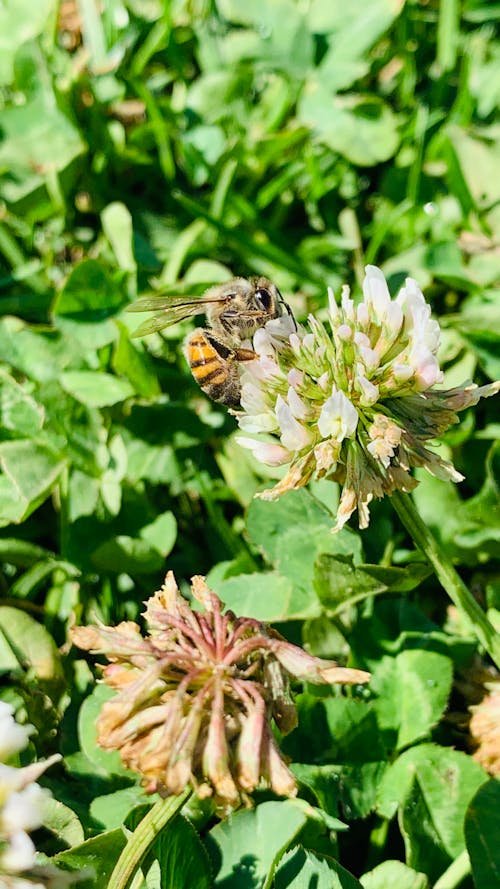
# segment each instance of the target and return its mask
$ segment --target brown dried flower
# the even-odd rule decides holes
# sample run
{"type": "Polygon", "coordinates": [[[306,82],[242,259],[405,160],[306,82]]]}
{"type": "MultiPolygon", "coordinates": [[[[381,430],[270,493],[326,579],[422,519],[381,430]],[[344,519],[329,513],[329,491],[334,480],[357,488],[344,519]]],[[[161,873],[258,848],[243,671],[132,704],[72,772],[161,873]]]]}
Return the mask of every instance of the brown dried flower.
{"type": "Polygon", "coordinates": [[[75,627],[72,640],[81,648],[106,655],[110,663],[103,670],[104,681],[118,693],[103,706],[98,722],[98,742],[105,749],[119,749],[123,763],[140,774],[148,791],[178,795],[190,783],[200,797],[213,795],[219,806],[235,807],[262,783],[279,795],[295,796],[297,783],[279,751],[271,729],[272,719],[284,734],[296,726],[296,711],[289,689],[290,676],[316,683],[366,683],[370,677],[367,672],[337,666],[334,662],[316,658],[286,641],[267,625],[250,618],[238,618],[230,611],[223,612],[223,605],[200,576],[192,577],[192,593],[204,610],[194,611],[181,595],[170,571],[161,590],[146,602],[145,617],[149,633],[143,637],[136,623],[125,622],[115,627],[75,627]]]}
{"type": "Polygon", "coordinates": [[[486,693],[480,703],[469,708],[472,715],[469,725],[469,730],[472,744],[475,749],[473,758],[484,767],[487,772],[494,776],[500,776],[500,678],[485,684],[486,693]]]}

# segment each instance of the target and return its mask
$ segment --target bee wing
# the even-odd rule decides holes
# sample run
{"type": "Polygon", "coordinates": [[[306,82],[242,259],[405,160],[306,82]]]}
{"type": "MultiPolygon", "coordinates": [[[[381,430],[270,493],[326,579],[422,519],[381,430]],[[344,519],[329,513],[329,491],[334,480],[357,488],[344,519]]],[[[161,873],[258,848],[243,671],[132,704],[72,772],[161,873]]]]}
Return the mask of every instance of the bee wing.
{"type": "Polygon", "coordinates": [[[132,335],[134,337],[143,336],[163,329],[195,315],[203,313],[206,305],[225,302],[225,299],[215,298],[194,298],[175,296],[146,296],[138,299],[129,306],[127,311],[136,312],[156,311],[155,316],[142,323],[132,335]]]}

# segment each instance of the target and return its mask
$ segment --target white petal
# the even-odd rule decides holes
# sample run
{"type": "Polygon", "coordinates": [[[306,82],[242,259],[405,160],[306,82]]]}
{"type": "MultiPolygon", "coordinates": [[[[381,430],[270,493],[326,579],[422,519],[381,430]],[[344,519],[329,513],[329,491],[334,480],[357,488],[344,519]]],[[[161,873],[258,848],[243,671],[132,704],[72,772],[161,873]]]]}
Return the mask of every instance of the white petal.
{"type": "Polygon", "coordinates": [[[330,318],[334,326],[339,316],[339,310],[335,298],[333,290],[331,287],[328,287],[328,302],[330,318]]]}
{"type": "Polygon", "coordinates": [[[41,817],[43,804],[49,794],[41,788],[38,784],[32,783],[22,790],[18,792],[11,793],[3,806],[0,818],[2,827],[9,833],[19,830],[31,831],[39,827],[42,822],[41,817]]]}
{"type": "Polygon", "coordinates": [[[301,420],[307,419],[310,413],[309,409],[293,388],[290,387],[287,394],[287,400],[293,415],[296,419],[301,420]]]}
{"type": "Polygon", "coordinates": [[[318,428],[323,438],[331,437],[341,442],[345,437],[353,437],[357,428],[358,418],[358,414],[352,402],[346,397],[342,391],[336,391],[326,400],[321,410],[320,416],[318,420],[318,428]]]}
{"type": "Polygon", "coordinates": [[[353,337],[353,331],[351,327],[347,324],[341,324],[336,330],[337,334],[342,341],[350,341],[353,337]]]}
{"type": "Polygon", "coordinates": [[[275,413],[281,430],[281,434],[280,438],[283,445],[289,451],[299,451],[312,443],[312,437],[309,431],[300,423],[295,419],[289,406],[280,395],[278,396],[275,413]]]}
{"type": "Polygon", "coordinates": [[[10,836],[8,845],[1,854],[1,865],[3,869],[14,873],[30,869],[35,863],[35,847],[29,836],[24,831],[20,830],[10,836]]]}
{"type": "Polygon", "coordinates": [[[391,303],[390,293],[383,272],[377,267],[369,264],[365,269],[366,275],[363,284],[363,291],[366,303],[372,306],[377,319],[380,320],[384,319],[391,303]]]}
{"type": "Polygon", "coordinates": [[[236,441],[243,447],[251,450],[256,458],[261,462],[267,465],[275,466],[282,465],[289,462],[292,456],[289,451],[279,445],[260,441],[243,436],[237,436],[236,441]]]}
{"type": "Polygon", "coordinates": [[[358,374],[356,378],[362,393],[360,400],[363,406],[370,406],[376,403],[379,397],[379,387],[371,382],[362,375],[358,374]]]}
{"type": "Polygon", "coordinates": [[[13,708],[8,704],[4,702],[0,702],[0,760],[3,761],[26,747],[29,736],[34,730],[31,725],[21,725],[16,722],[13,715],[13,708]]]}

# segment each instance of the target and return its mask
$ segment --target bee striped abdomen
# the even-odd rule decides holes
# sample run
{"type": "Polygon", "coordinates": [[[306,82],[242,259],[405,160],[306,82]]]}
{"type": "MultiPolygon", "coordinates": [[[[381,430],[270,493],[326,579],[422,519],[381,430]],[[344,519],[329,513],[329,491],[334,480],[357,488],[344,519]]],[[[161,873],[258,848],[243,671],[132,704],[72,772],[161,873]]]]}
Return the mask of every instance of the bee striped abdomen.
{"type": "Polygon", "coordinates": [[[186,342],[186,354],[194,379],[205,393],[213,400],[229,404],[239,404],[239,392],[238,373],[234,361],[234,351],[204,330],[198,330],[189,336],[186,342]]]}

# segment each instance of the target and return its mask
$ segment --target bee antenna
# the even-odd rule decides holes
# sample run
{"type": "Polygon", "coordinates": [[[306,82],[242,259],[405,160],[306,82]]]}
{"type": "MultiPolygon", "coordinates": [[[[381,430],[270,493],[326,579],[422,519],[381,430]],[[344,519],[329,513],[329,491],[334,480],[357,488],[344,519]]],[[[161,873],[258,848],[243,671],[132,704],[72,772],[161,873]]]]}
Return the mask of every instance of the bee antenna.
{"type": "Polygon", "coordinates": [[[285,300],[282,295],[279,289],[276,288],[278,294],[278,298],[281,305],[285,307],[287,313],[291,318],[293,322],[296,333],[298,329],[297,323],[290,306],[285,300]]]}

